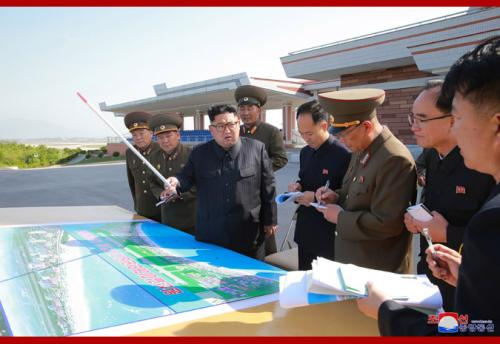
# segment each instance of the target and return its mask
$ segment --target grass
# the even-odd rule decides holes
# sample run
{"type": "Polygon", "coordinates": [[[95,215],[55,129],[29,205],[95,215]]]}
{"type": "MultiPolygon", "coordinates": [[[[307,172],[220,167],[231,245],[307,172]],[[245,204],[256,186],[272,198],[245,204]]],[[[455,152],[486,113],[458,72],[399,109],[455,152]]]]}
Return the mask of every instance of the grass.
{"type": "Polygon", "coordinates": [[[121,161],[125,161],[125,156],[113,157],[107,156],[105,156],[101,158],[97,157],[91,157],[88,159],[86,159],[76,164],[77,165],[86,164],[101,163],[108,162],[121,161]]]}

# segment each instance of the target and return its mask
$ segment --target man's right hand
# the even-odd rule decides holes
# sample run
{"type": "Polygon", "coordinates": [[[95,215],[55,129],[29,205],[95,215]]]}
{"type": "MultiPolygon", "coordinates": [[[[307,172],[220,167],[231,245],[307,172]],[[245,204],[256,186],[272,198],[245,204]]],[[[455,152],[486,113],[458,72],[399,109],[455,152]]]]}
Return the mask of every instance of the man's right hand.
{"type": "Polygon", "coordinates": [[[414,234],[419,234],[420,232],[420,228],[415,224],[413,216],[406,212],[404,216],[404,222],[406,227],[408,231],[414,234]]]}
{"type": "Polygon", "coordinates": [[[175,177],[171,177],[167,178],[168,185],[166,185],[164,191],[161,193],[160,198],[163,199],[169,197],[174,194],[177,194],[177,187],[179,183],[178,179],[175,177]]]}
{"type": "Polygon", "coordinates": [[[296,183],[289,183],[288,186],[288,192],[293,192],[302,191],[302,187],[301,184],[294,182],[296,183]]]}
{"type": "Polygon", "coordinates": [[[326,204],[334,204],[338,202],[339,196],[339,195],[329,188],[327,189],[323,186],[319,188],[318,188],[315,194],[316,200],[321,203],[322,202],[326,204]]]}

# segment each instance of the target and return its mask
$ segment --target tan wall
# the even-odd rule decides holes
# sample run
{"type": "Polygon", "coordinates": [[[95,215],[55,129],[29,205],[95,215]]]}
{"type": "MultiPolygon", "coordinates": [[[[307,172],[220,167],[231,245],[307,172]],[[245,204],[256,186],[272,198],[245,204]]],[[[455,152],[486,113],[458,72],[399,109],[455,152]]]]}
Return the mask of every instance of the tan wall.
{"type": "Polygon", "coordinates": [[[350,74],[345,74],[341,76],[341,87],[344,88],[353,86],[370,84],[387,82],[420,78],[433,76],[434,74],[422,71],[419,71],[416,65],[408,65],[410,66],[397,67],[350,74]]]}

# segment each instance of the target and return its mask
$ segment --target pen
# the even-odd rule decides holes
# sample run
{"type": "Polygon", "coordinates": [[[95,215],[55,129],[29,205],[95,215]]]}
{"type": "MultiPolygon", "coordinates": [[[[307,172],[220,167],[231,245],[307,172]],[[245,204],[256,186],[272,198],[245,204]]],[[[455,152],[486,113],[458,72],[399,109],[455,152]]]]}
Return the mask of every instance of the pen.
{"type": "Polygon", "coordinates": [[[423,228],[422,231],[422,233],[426,240],[431,251],[431,255],[434,260],[439,267],[445,267],[445,265],[439,258],[436,253],[435,249],[434,249],[432,240],[428,230],[428,228],[423,228]]]}
{"type": "MultiPolygon", "coordinates": [[[[325,184],[324,189],[322,193],[322,194],[328,189],[330,184],[330,180],[328,178],[325,184]]],[[[324,201],[323,200],[319,200],[319,205],[324,205],[324,201]]]]}

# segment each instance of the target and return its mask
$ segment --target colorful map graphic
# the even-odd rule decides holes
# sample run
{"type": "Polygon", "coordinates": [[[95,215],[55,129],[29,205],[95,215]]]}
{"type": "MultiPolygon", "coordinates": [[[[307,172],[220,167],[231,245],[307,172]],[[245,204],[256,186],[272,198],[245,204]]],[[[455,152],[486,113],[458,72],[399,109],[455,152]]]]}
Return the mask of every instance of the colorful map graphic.
{"type": "Polygon", "coordinates": [[[196,241],[192,236],[166,226],[150,221],[6,227],[0,228],[0,247],[4,258],[0,266],[0,336],[15,335],[63,336],[89,333],[87,332],[161,317],[169,317],[179,314],[277,293],[279,289],[278,278],[284,271],[217,246],[196,241]]]}

